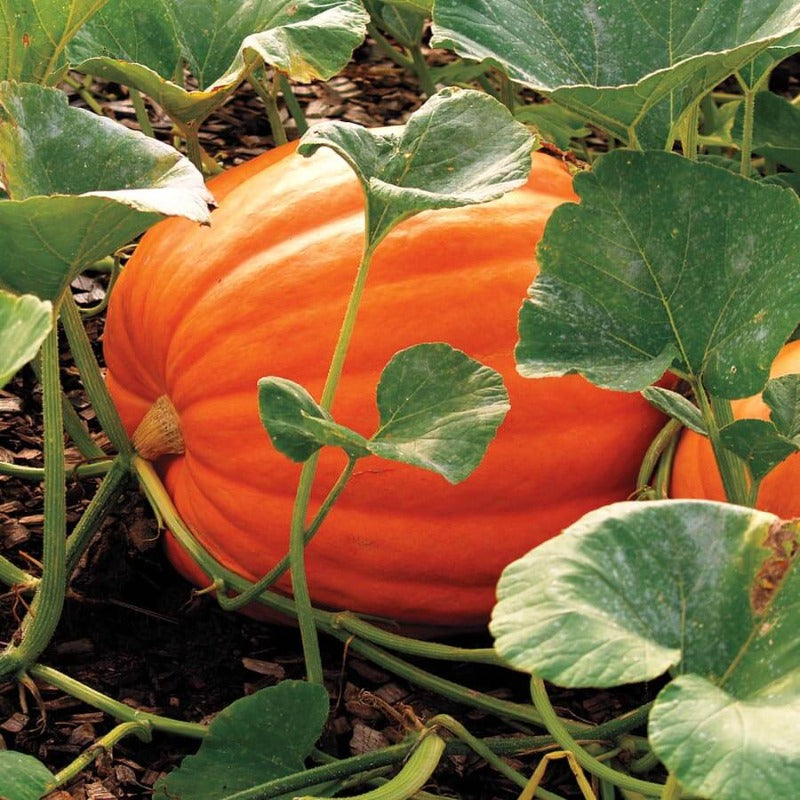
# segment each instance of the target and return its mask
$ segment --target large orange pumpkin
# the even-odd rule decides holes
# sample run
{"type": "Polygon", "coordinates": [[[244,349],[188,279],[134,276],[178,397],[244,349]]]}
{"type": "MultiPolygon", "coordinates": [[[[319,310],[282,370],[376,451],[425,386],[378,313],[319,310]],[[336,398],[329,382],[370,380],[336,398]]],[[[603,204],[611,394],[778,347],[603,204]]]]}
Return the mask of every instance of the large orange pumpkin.
{"type": "MultiPolygon", "coordinates": [[[[726,499],[719,473],[710,443],[707,438],[686,429],[682,435],[675,454],[671,484],[671,496],[678,498],[701,498],[722,501],[726,499]]],[[[800,453],[795,453],[770,472],[762,482],[757,499],[757,507],[787,519],[800,516],[800,453]]],[[[771,378],[800,373],[800,340],[785,345],[772,365],[771,378]]],[[[771,409],[763,402],[761,394],[732,402],[734,418],[769,419],[771,409]]]]}
{"type": "MultiPolygon", "coordinates": [[[[487,621],[501,568],[595,507],[626,498],[633,489],[640,459],[663,418],[637,395],[599,390],[577,376],[529,381],[516,375],[513,355],[518,310],[536,271],[533,252],[553,207],[574,197],[568,173],[558,160],[536,153],[528,185],[487,205],[424,213],[400,225],[377,250],[333,413],[335,420],[369,436],[376,428],[375,392],[380,372],[395,351],[425,341],[445,341],[504,374],[513,407],[481,466],[467,481],[454,487],[433,473],[372,457],[359,462],[355,475],[307,551],[310,594],[317,604],[428,625],[477,626],[487,621]]],[[[159,224],[146,235],[113,291],[105,337],[109,387],[129,432],[159,397],[166,396],[175,408],[186,452],[157,460],[176,507],[204,547],[224,565],[251,579],[259,578],[285,553],[299,467],[274,451],[259,421],[256,382],[267,374],[293,379],[319,397],[360,256],[363,232],[362,190],[345,162],[326,149],[305,160],[287,145],[220,176],[209,185],[220,204],[206,229],[174,218],[159,224]]],[[[313,503],[324,498],[344,463],[341,452],[323,451],[313,503]]],[[[168,555],[183,573],[202,586],[208,581],[173,540],[168,540],[168,555]]]]}

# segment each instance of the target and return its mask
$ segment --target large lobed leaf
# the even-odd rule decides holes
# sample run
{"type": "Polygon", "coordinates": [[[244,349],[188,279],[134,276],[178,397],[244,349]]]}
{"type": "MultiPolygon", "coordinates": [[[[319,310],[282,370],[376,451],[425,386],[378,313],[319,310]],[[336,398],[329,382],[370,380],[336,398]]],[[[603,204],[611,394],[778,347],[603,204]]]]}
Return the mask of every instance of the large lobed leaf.
{"type": "Polygon", "coordinates": [[[275,779],[304,770],[304,762],[321,734],[328,712],[328,694],[322,686],[299,681],[285,681],[235,701],[214,718],[197,754],[185,758],[179,767],[156,784],[154,800],[173,800],[178,797],[188,800],[221,800],[275,779]]]}
{"type": "Polygon", "coordinates": [[[207,204],[212,201],[199,172],[172,148],[93,114],[69,106],[62,92],[33,85],[0,82],[0,158],[10,199],[0,201],[0,285],[19,293],[33,293],[44,299],[57,300],[76,273],[129,241],[164,215],[180,215],[201,223],[209,220],[207,204]]]}
{"type": "Polygon", "coordinates": [[[433,343],[420,345],[398,352],[385,367],[377,391],[377,402],[380,414],[380,427],[368,444],[370,451],[379,456],[435,471],[452,483],[458,483],[466,479],[478,466],[510,407],[508,396],[501,375],[448,345],[433,343]]]}
{"type": "Polygon", "coordinates": [[[34,358],[42,343],[53,326],[52,305],[30,295],[18,297],[0,290],[0,389],[4,386],[17,370],[34,358]]]}
{"type": "Polygon", "coordinates": [[[436,0],[433,13],[433,46],[448,47],[465,57],[477,60],[489,59],[501,66],[512,79],[549,95],[554,99],[627,143],[660,148],[670,141],[672,127],[692,102],[772,44],[786,44],[785,38],[800,29],[800,4],[795,0],[755,3],[744,0],[721,0],[711,3],[677,3],[667,0],[643,3],[632,0],[605,0],[601,2],[562,2],[555,0],[436,0]]]}
{"type": "Polygon", "coordinates": [[[105,5],[108,0],[0,0],[0,81],[9,79],[46,84],[56,83],[66,70],[65,48],[74,35],[89,18],[105,5]]]}
{"type": "Polygon", "coordinates": [[[309,156],[321,146],[330,147],[347,161],[360,180],[366,196],[368,247],[373,248],[398,223],[424,210],[447,208],[487,202],[523,184],[528,177],[533,139],[524,126],[514,121],[508,110],[488,95],[477,91],[446,88],[437,93],[410,117],[406,125],[392,129],[367,129],[350,123],[334,122],[320,124],[308,131],[300,142],[299,153],[309,156]]]}
{"type": "Polygon", "coordinates": [[[19,752],[0,749],[0,796],[5,800],[39,800],[55,782],[53,774],[39,761],[33,757],[19,752]]]}
{"type": "Polygon", "coordinates": [[[500,374],[470,358],[466,354],[444,343],[428,343],[410,347],[395,354],[382,372],[377,391],[377,402],[380,418],[379,430],[368,440],[359,434],[334,422],[303,387],[284,378],[270,377],[259,380],[259,407],[261,420],[277,450],[294,461],[305,461],[323,446],[336,446],[357,458],[371,454],[434,471],[453,484],[465,480],[479,464],[509,409],[508,395],[500,374]]]}
{"type": "Polygon", "coordinates": [[[109,0],[107,7],[82,29],[69,48],[70,60],[81,70],[138,88],[164,108],[171,118],[184,124],[197,123],[224,101],[255,65],[267,64],[300,81],[330,78],[344,66],[365,35],[368,16],[359,0],[258,0],[244,4],[236,0],[218,0],[213,4],[200,0],[109,0]],[[175,69],[182,58],[200,85],[197,90],[187,91],[175,78],[175,69]],[[141,30],[154,31],[152,36],[140,37],[141,30]]]}
{"type": "Polygon", "coordinates": [[[673,362],[681,372],[702,379],[712,393],[731,399],[761,392],[776,354],[800,318],[800,284],[796,279],[796,255],[800,248],[800,202],[793,192],[740,177],[724,169],[661,152],[638,153],[620,150],[600,159],[592,172],[578,175],[574,184],[582,203],[560,205],[551,217],[539,247],[540,272],[521,311],[517,359],[520,372],[528,376],[551,376],[577,371],[599,385],[628,391],[639,390],[656,381],[673,362]],[[770,236],[757,235],[768,227],[770,236]]]}
{"type": "Polygon", "coordinates": [[[604,687],[653,679],[668,670],[673,679],[656,698],[649,720],[649,738],[657,754],[688,792],[713,800],[740,800],[751,797],[791,797],[800,779],[800,642],[795,631],[800,605],[800,572],[797,568],[798,530],[794,523],[781,523],[774,515],[732,505],[699,501],[657,501],[645,503],[620,503],[590,513],[557,538],[549,541],[508,567],[501,578],[491,626],[498,652],[513,665],[561,685],[604,687]]]}

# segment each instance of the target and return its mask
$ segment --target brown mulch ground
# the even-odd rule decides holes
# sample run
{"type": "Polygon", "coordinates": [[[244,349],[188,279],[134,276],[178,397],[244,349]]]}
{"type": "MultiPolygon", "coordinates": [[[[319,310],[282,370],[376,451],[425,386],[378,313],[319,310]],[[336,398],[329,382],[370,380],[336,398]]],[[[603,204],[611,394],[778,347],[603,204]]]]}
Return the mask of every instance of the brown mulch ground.
{"type": "MultiPolygon", "coordinates": [[[[41,660],[133,707],[187,720],[203,721],[236,698],[286,677],[303,677],[299,638],[293,629],[267,625],[223,612],[209,599],[193,597],[190,587],[173,573],[156,544],[157,530],[149,511],[132,487],[111,514],[78,568],[56,637],[41,660]]],[[[339,757],[396,742],[404,734],[391,708],[409,704],[421,719],[440,712],[452,712],[476,734],[506,733],[511,729],[483,714],[456,707],[441,698],[422,692],[344,651],[338,642],[323,642],[326,674],[335,709],[324,745],[339,757]]],[[[49,687],[40,686],[42,705],[12,682],[0,684],[0,745],[37,756],[56,772],[114,725],[107,716],[49,687]]],[[[400,123],[421,103],[414,79],[366,45],[346,73],[327,83],[298,88],[297,93],[312,122],[325,118],[338,118],[370,126],[400,123]]],[[[59,800],[97,800],[148,797],[154,781],[196,746],[190,741],[157,734],[149,745],[127,738],[58,795],[59,800]]],[[[0,395],[0,459],[30,466],[42,465],[40,393],[31,369],[25,369],[0,395]]],[[[245,161],[273,144],[259,98],[243,90],[208,122],[201,140],[204,146],[228,165],[245,161]]],[[[0,552],[35,572],[42,528],[41,486],[0,476],[0,552]]],[[[519,793],[475,758],[450,758],[432,790],[465,798],[513,798],[519,793]]],[[[526,680],[501,671],[456,665],[433,667],[452,679],[499,696],[526,701],[526,680]]],[[[601,721],[642,700],[635,692],[627,696],[598,693],[554,697],[586,720],[601,721]]],[[[131,104],[119,86],[94,87],[106,113],[135,128],[131,104]]],[[[74,365],[64,356],[63,375],[69,398],[85,421],[97,432],[92,411],[84,399],[74,365]]],[[[74,524],[91,498],[96,481],[71,479],[68,488],[69,522],[74,524]]],[[[18,598],[7,596],[0,602],[0,643],[12,636],[17,615],[23,611],[18,598]]],[[[568,797],[578,796],[572,776],[561,766],[555,766],[548,786],[568,797]]],[[[169,122],[152,109],[156,130],[167,139],[170,133],[169,122]]],[[[89,333],[100,350],[102,319],[88,322],[89,333]]],[[[98,289],[90,284],[77,291],[98,289]]]]}

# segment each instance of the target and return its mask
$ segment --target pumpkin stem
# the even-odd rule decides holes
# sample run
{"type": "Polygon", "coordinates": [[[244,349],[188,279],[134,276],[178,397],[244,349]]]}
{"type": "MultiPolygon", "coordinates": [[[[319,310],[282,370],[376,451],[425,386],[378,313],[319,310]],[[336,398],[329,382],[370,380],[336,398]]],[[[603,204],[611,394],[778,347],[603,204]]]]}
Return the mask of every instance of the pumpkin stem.
{"type": "Polygon", "coordinates": [[[152,461],[165,454],[181,454],[186,450],[180,426],[178,414],[167,396],[162,394],[155,402],[143,418],[133,435],[132,439],[135,449],[142,458],[152,461]]]}

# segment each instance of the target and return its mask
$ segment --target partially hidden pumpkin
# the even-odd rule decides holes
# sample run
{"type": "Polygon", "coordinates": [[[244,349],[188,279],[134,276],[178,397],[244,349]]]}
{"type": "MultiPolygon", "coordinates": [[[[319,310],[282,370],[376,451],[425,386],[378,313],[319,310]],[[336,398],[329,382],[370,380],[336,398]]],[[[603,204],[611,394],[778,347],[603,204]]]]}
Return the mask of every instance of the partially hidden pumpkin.
{"type": "MultiPolygon", "coordinates": [[[[453,487],[436,474],[372,457],[364,459],[307,551],[309,589],[316,604],[420,624],[466,627],[484,625],[493,604],[495,583],[503,567],[595,507],[626,498],[633,490],[640,459],[663,418],[638,396],[597,389],[578,376],[530,381],[516,374],[513,354],[519,307],[536,272],[534,250],[553,207],[575,198],[566,168],[552,157],[535,153],[528,185],[490,204],[421,214],[398,227],[377,249],[333,412],[336,421],[369,436],[377,427],[375,392],[381,370],[397,350],[425,341],[445,341],[503,373],[513,407],[481,466],[466,482],[453,487]]],[[[257,580],[286,552],[291,513],[300,467],[274,451],[259,420],[256,383],[268,374],[294,380],[319,397],[360,256],[363,238],[363,200],[358,182],[342,160],[326,149],[305,160],[287,145],[225,173],[209,184],[219,204],[206,228],[173,218],[156,226],[144,238],[113,291],[105,334],[108,386],[130,433],[160,397],[174,408],[185,452],[155,459],[175,505],[204,548],[228,568],[257,580]]],[[[324,450],[312,503],[324,498],[345,462],[340,451],[324,450]]],[[[169,536],[166,550],[179,571],[201,586],[209,580],[169,536]]],[[[289,592],[288,576],[277,586],[289,592]]]]}
{"type": "MultiPolygon", "coordinates": [[[[678,498],[698,498],[722,501],[726,499],[717,465],[709,440],[705,437],[686,429],[682,434],[674,457],[671,484],[671,496],[678,498]]],[[[767,475],[760,486],[757,502],[758,508],[775,514],[784,519],[800,516],[800,452],[791,455],[767,475]]],[[[774,378],[789,374],[800,373],[800,341],[794,341],[784,346],[771,367],[770,376],[774,378]]],[[[770,409],[764,402],[760,394],[731,402],[735,419],[769,419],[770,409]]]]}

